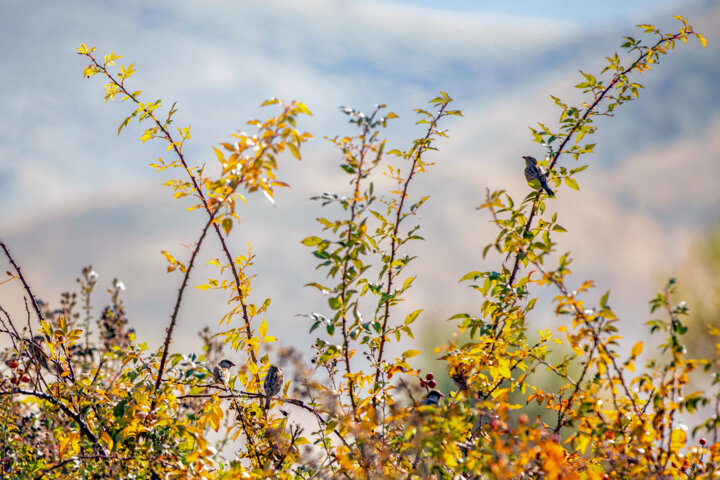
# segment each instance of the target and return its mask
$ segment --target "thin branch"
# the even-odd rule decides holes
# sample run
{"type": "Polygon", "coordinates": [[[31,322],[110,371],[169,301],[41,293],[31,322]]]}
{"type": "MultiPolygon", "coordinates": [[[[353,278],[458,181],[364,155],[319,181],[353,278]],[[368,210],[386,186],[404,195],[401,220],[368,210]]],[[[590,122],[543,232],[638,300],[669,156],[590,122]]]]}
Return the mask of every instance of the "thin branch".
{"type": "Polygon", "coordinates": [[[194,249],[190,260],[186,268],[182,283],[179,289],[176,301],[174,305],[170,323],[164,341],[162,355],[156,381],[154,388],[154,394],[152,404],[150,409],[151,413],[156,405],[157,393],[161,384],[170,344],[179,311],[182,301],[183,294],[188,284],[190,273],[193,267],[202,243],[210,226],[214,220],[214,215],[212,215],[204,227],[194,249]]]}
{"type": "MultiPolygon", "coordinates": [[[[179,145],[174,139],[163,123],[150,111],[144,108],[143,112],[153,119],[157,127],[163,134],[183,166],[193,185],[194,189],[211,219],[213,216],[213,212],[195,176],[190,170],[179,145]]],[[[211,222],[227,260],[234,280],[237,293],[237,298],[241,305],[247,338],[252,338],[252,331],[247,306],[244,298],[238,271],[231,254],[227,245],[226,239],[217,223],[211,222]]],[[[93,63],[119,90],[136,104],[140,105],[140,101],[109,73],[105,66],[99,64],[91,54],[86,53],[86,55],[93,63]]],[[[258,363],[255,353],[252,349],[248,349],[249,356],[254,363],[258,363]]],[[[260,385],[259,374],[255,373],[255,379],[258,385],[260,385]]]]}
{"type": "MultiPolygon", "coordinates": [[[[575,123],[562,142],[560,146],[553,156],[549,166],[548,171],[552,171],[564,149],[567,144],[572,137],[586,121],[610,90],[615,86],[618,78],[625,76],[636,68],[638,64],[652,52],[662,43],[668,41],[672,41],[680,37],[680,34],[675,34],[669,37],[662,37],[654,46],[649,48],[643,53],[627,68],[620,73],[616,73],[608,85],[594,101],[585,111],[581,118],[575,123]]],[[[524,228],[521,238],[525,238],[526,235],[530,230],[533,220],[537,213],[539,202],[539,192],[538,198],[534,203],[524,228]]],[[[522,249],[516,253],[512,271],[507,284],[512,285],[518,271],[522,249]]]]}
{"type": "MultiPolygon", "coordinates": [[[[593,338],[593,346],[588,355],[588,360],[570,398],[567,403],[567,407],[561,410],[562,416],[566,413],[571,406],[572,401],[580,388],[582,381],[590,366],[590,360],[596,348],[605,354],[610,361],[625,392],[632,405],[637,416],[640,412],[638,405],[627,386],[621,370],[614,358],[613,354],[605,345],[601,340],[598,333],[603,325],[602,320],[597,324],[597,328],[593,328],[589,319],[583,310],[579,308],[574,300],[572,304],[576,314],[582,321],[586,325],[591,329],[593,338]]],[[[534,262],[535,267],[555,285],[565,297],[569,299],[573,298],[563,283],[553,275],[547,273],[537,261],[534,262]]],[[[562,427],[559,422],[555,429],[556,433],[562,427]]]]}
{"type": "Polygon", "coordinates": [[[4,252],[10,263],[17,272],[18,276],[22,283],[24,288],[30,299],[33,307],[37,316],[40,321],[45,320],[41,312],[35,296],[32,292],[20,268],[16,263],[9,251],[5,243],[0,240],[0,247],[4,252]]]}
{"type": "Polygon", "coordinates": [[[106,461],[109,460],[128,461],[133,459],[133,457],[120,457],[116,454],[110,455],[99,454],[97,455],[84,455],[74,456],[45,469],[35,477],[35,480],[40,480],[46,476],[51,471],[56,469],[61,468],[69,463],[78,461],[93,460],[97,459],[106,461]]]}
{"type": "MultiPolygon", "coordinates": [[[[340,294],[342,309],[341,315],[342,317],[341,332],[343,339],[343,358],[348,379],[348,392],[355,420],[359,421],[357,414],[357,407],[354,390],[354,380],[351,378],[352,372],[350,364],[350,343],[347,324],[347,299],[349,282],[347,278],[351,259],[350,252],[348,252],[343,263],[342,274],[342,285],[340,294]]],[[[360,187],[363,177],[367,174],[367,170],[363,170],[364,161],[367,153],[367,137],[370,131],[370,127],[378,110],[376,109],[370,117],[365,120],[360,138],[361,138],[361,147],[358,153],[358,159],[357,172],[353,181],[354,185],[354,192],[350,207],[350,216],[345,236],[348,249],[352,243],[352,231],[355,224],[355,219],[357,214],[356,210],[360,194],[360,187]]]]}
{"type": "MultiPolygon", "coordinates": [[[[385,303],[385,308],[383,319],[382,329],[380,333],[380,343],[376,365],[376,369],[374,381],[376,385],[379,380],[382,367],[382,363],[386,341],[387,328],[389,316],[390,300],[394,278],[393,271],[393,266],[398,248],[398,244],[397,237],[401,221],[403,218],[403,209],[407,194],[408,187],[416,172],[416,167],[422,156],[429,148],[431,135],[435,133],[435,129],[440,118],[443,116],[448,103],[443,103],[441,107],[429,125],[426,135],[422,140],[413,159],[412,165],[404,184],[398,207],[397,207],[391,240],[390,257],[388,264],[386,290],[385,294],[388,298],[385,303]]],[[[372,403],[376,403],[375,397],[372,403]]]]}
{"type": "Polygon", "coordinates": [[[54,405],[63,411],[79,425],[81,433],[94,443],[99,451],[104,451],[98,440],[98,439],[85,422],[80,415],[71,410],[68,406],[62,403],[57,399],[50,395],[42,392],[24,390],[19,388],[17,388],[10,391],[0,391],[0,395],[15,395],[19,394],[23,395],[36,397],[45,400],[54,405]]]}

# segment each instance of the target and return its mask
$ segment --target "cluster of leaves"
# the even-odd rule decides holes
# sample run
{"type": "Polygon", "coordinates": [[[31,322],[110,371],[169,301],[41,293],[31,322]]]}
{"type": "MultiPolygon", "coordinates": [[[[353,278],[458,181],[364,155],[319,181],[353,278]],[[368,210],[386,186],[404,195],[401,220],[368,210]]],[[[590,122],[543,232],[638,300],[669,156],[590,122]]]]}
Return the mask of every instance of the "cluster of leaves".
{"type": "MultiPolygon", "coordinates": [[[[315,198],[336,213],[318,219],[323,231],[305,239],[327,280],[309,284],[327,297],[328,311],[306,314],[316,338],[311,368],[293,351],[280,350],[279,361],[293,368],[276,397],[262,390],[270,363],[265,348],[276,340],[265,317],[270,300],[251,303],[253,253],[234,256],[226,240],[238,218],[236,200],[246,200],[239,190],[261,191],[273,202],[273,188],[287,185],[276,178],[277,158],[286,151],[299,160],[301,144],[311,136],[296,129],[297,116],[311,113],[303,103],[269,100],[282,111],[265,121],[250,120],[257,134],[240,132],[214,150],[220,166],[215,176],[187,163],[182,150],[191,128],[171,129],[174,105],[163,120],[158,114],[163,102],[140,102],[141,92],[125,89],[134,65],[111,71],[118,54],[108,54],[101,63],[84,44],[78,51],[90,61],[84,74],[106,76],[105,99],[130,100],[135,107],[118,131],[135,118],[146,125],[140,140],[163,140],[174,159],[153,162],[156,170],[179,169],[182,177],[166,182],[177,198],[192,197],[191,210],[203,211],[207,219],[187,262],[163,250],[169,269],[183,275],[163,343],[156,351],[136,341],[120,302],[121,282],[113,281],[109,304],[96,319],[90,299],[99,278],[91,268],[83,269],[79,295],[66,293],[56,311],[39,302],[4,242],[0,244],[11,268],[8,281],[20,283],[29,306],[22,326],[0,305],[0,332],[10,340],[0,366],[0,473],[9,478],[465,478],[712,478],[720,467],[717,410],[691,432],[712,435],[711,446],[704,438],[691,448],[683,418],[714,401],[706,393],[688,391],[691,373],[716,367],[712,361],[687,358],[682,339],[687,306],[672,304],[673,281],[651,303],[651,311],[664,311],[666,317],[649,322],[651,332],[666,335],[661,354],[636,375],[634,370],[644,345],[637,342],[626,358],[621,354],[618,318],[608,304],[609,292],[591,309],[584,299],[593,281],[569,288],[570,253],[554,260],[554,235],[565,231],[541,190],[534,190],[518,203],[505,191],[488,192],[485,204],[500,233],[484,251],[496,250],[505,260],[496,271],[472,271],[463,278],[484,297],[478,315],[459,313],[452,317],[468,341],[438,346],[435,354],[444,360],[456,390],[439,393],[434,373],[424,375],[413,365],[419,349],[390,355],[409,336],[423,309],[398,308],[415,279],[403,273],[412,260],[411,241],[421,239],[417,214],[428,197],[412,195],[413,181],[433,164],[426,157],[447,134],[439,125],[449,116],[461,115],[445,92],[430,101],[430,109],[416,109],[423,134],[405,150],[387,148],[381,131],[395,116],[379,104],[369,115],[348,107],[342,109],[359,131],[358,135],[328,139],[339,150],[350,187],[348,194],[325,193],[315,198]],[[218,334],[202,331],[202,355],[169,353],[185,291],[204,240],[211,229],[219,241],[221,256],[207,260],[219,273],[197,288],[227,291],[229,310],[218,322],[228,328],[218,334]],[[525,319],[537,302],[530,289],[546,286],[556,290],[555,312],[568,320],[560,328],[563,339],[543,330],[533,342],[525,319]],[[224,381],[212,372],[225,355],[243,359],[224,381]],[[540,387],[546,375],[559,377],[563,385],[553,392],[540,387]],[[376,179],[382,173],[392,187],[377,194],[376,179]],[[530,404],[536,404],[544,413],[531,420],[530,404]],[[567,353],[558,360],[554,353],[564,344],[567,353]],[[275,410],[263,407],[272,399],[275,410]]],[[[589,96],[581,106],[569,106],[554,98],[561,111],[556,133],[541,123],[531,134],[549,153],[540,163],[560,195],[562,183],[577,190],[579,175],[588,165],[568,169],[558,160],[592,152],[593,144],[578,145],[581,139],[595,131],[592,120],[637,97],[640,86],[629,75],[647,70],[680,41],[694,34],[704,45],[704,39],[680,18],[680,32],[666,35],[647,25],[640,28],[659,39],[649,44],[627,37],[626,55],[608,57],[607,81],[585,73],[577,88],[589,96]]]]}

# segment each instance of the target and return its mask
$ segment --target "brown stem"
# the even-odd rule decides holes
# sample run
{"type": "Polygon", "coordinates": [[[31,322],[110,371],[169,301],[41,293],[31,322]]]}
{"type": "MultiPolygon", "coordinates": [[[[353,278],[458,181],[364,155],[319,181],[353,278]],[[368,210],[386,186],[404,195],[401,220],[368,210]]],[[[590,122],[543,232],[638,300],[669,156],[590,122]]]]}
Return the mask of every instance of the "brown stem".
{"type": "Polygon", "coordinates": [[[87,455],[73,456],[63,461],[59,462],[52,466],[45,469],[35,477],[35,480],[40,480],[45,477],[47,473],[51,472],[51,471],[62,467],[68,464],[68,463],[75,462],[79,460],[102,460],[106,461],[108,460],[129,461],[134,459],[131,457],[120,457],[115,454],[111,455],[106,455],[102,454],[100,455],[87,455]]]}
{"type": "Polygon", "coordinates": [[[156,381],[154,388],[154,393],[153,400],[151,405],[150,412],[154,411],[157,399],[157,393],[161,384],[170,344],[180,307],[182,302],[182,298],[190,277],[190,273],[193,267],[202,243],[210,226],[214,220],[214,216],[211,217],[204,227],[193,251],[185,272],[182,283],[179,289],[176,301],[172,312],[171,319],[163,345],[162,355],[156,381]]]}
{"type": "MultiPolygon", "coordinates": [[[[583,115],[573,126],[562,142],[559,148],[552,157],[548,170],[552,171],[559,157],[563,152],[563,150],[572,137],[585,122],[605,96],[614,86],[618,78],[626,75],[636,68],[638,64],[661,44],[666,41],[674,40],[680,37],[680,34],[676,34],[669,37],[662,37],[653,47],[649,48],[643,53],[627,68],[620,73],[615,75],[609,84],[594,101],[591,106],[586,109],[583,115]]],[[[530,214],[527,221],[521,238],[524,238],[531,228],[533,220],[538,210],[539,198],[538,192],[538,198],[534,203],[530,214]]],[[[512,285],[519,269],[520,258],[522,250],[516,253],[512,271],[508,281],[508,285],[512,285]]]]}
{"type": "MultiPolygon", "coordinates": [[[[368,172],[363,169],[365,156],[367,152],[367,137],[373,120],[377,110],[364,122],[361,138],[362,141],[360,150],[358,154],[359,161],[357,167],[357,172],[354,181],[354,191],[350,209],[350,217],[345,237],[349,248],[352,243],[352,230],[355,223],[357,202],[360,194],[360,187],[363,176],[368,172]]],[[[341,331],[343,338],[343,358],[347,375],[351,376],[350,356],[349,352],[350,348],[350,342],[348,334],[347,319],[347,296],[348,282],[347,278],[350,261],[350,252],[348,252],[344,261],[342,271],[342,275],[341,300],[342,310],[341,314],[342,318],[341,331]]],[[[356,401],[354,391],[354,381],[348,377],[348,392],[355,420],[358,421],[356,401]]]]}
{"type": "MultiPolygon", "coordinates": [[[[610,350],[602,343],[598,333],[603,326],[603,322],[598,322],[597,328],[593,328],[592,324],[585,313],[577,304],[573,299],[572,305],[578,318],[591,329],[593,338],[593,346],[588,355],[588,360],[570,398],[567,403],[566,408],[559,410],[559,420],[561,420],[570,408],[573,400],[580,388],[583,380],[589,368],[592,357],[596,348],[604,354],[610,361],[627,397],[630,401],[637,416],[640,416],[640,410],[626,383],[621,370],[610,350]]],[[[568,291],[566,286],[552,274],[548,275],[544,270],[540,264],[536,261],[534,265],[544,276],[548,276],[552,282],[567,299],[573,298],[568,291]]],[[[561,421],[559,421],[554,432],[558,432],[561,427],[561,421]]]]}
{"type": "Polygon", "coordinates": [[[74,412],[66,405],[62,403],[52,396],[45,393],[34,391],[30,391],[17,388],[10,391],[0,391],[0,395],[12,395],[19,394],[36,397],[47,401],[56,406],[65,413],[79,425],[81,433],[89,439],[93,443],[99,451],[103,451],[103,449],[94,433],[90,429],[80,415],[74,412]]]}
{"type": "Polygon", "coordinates": [[[33,307],[37,316],[40,321],[43,321],[44,319],[36,299],[23,275],[19,266],[15,262],[6,245],[0,240],[0,247],[4,252],[10,263],[17,272],[18,276],[22,283],[24,288],[30,299],[33,307]]]}
{"type": "MultiPolygon", "coordinates": [[[[394,276],[393,273],[393,265],[398,249],[397,238],[405,201],[409,184],[413,178],[416,171],[416,166],[422,155],[428,149],[430,136],[435,132],[435,128],[439,120],[443,115],[448,104],[444,103],[433,119],[424,138],[423,138],[413,159],[412,165],[404,184],[398,207],[396,213],[391,240],[390,257],[388,265],[386,293],[385,312],[384,310],[382,329],[380,335],[380,344],[378,354],[374,381],[377,386],[379,380],[382,368],[382,363],[386,341],[387,326],[389,317],[390,301],[389,297],[392,290],[394,276]]],[[[372,403],[376,403],[375,397],[372,403]]]]}
{"type": "MultiPolygon", "coordinates": [[[[253,336],[247,306],[244,298],[236,265],[227,245],[225,237],[217,223],[211,222],[213,226],[229,265],[235,284],[236,289],[238,294],[237,298],[241,305],[247,338],[249,339],[253,336]]],[[[158,120],[154,113],[144,109],[144,113],[151,117],[160,131],[162,132],[166,139],[171,145],[189,177],[198,196],[211,219],[213,218],[213,212],[209,205],[205,196],[196,178],[193,174],[188,166],[179,146],[174,140],[164,124],[158,120]]],[[[111,75],[104,66],[99,64],[91,54],[85,54],[101,72],[107,76],[116,87],[136,104],[140,104],[139,100],[111,75]]],[[[251,359],[254,363],[258,363],[254,352],[251,348],[248,352],[251,359]]],[[[255,374],[256,383],[260,386],[259,374],[255,374]]],[[[168,344],[169,340],[167,337],[164,344],[168,344]]]]}

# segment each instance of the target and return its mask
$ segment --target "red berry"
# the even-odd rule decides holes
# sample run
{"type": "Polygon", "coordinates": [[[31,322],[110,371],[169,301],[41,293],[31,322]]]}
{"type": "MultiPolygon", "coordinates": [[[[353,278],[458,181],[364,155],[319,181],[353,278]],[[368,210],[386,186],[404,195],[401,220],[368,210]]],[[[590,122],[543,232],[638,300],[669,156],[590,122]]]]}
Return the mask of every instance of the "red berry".
{"type": "Polygon", "coordinates": [[[699,440],[699,444],[702,446],[705,446],[707,442],[705,438],[700,438],[699,440]]]}
{"type": "Polygon", "coordinates": [[[420,379],[420,383],[421,387],[426,387],[426,382],[422,379],[420,379]]]}
{"type": "Polygon", "coordinates": [[[427,381],[427,384],[429,387],[434,389],[437,385],[437,382],[435,380],[431,379],[427,381]]]}
{"type": "Polygon", "coordinates": [[[9,363],[9,367],[12,369],[14,369],[18,367],[18,362],[15,360],[11,360],[9,363]]]}
{"type": "Polygon", "coordinates": [[[16,377],[14,377],[10,379],[10,381],[11,383],[16,385],[18,383],[19,379],[16,377]]]}
{"type": "Polygon", "coordinates": [[[29,383],[31,379],[27,374],[25,374],[21,377],[21,381],[24,383],[29,383]]]}
{"type": "Polygon", "coordinates": [[[523,413],[518,416],[518,420],[519,424],[524,425],[528,423],[529,419],[528,415],[524,413],[523,413]]]}
{"type": "Polygon", "coordinates": [[[428,380],[432,380],[434,379],[434,375],[433,373],[430,373],[426,374],[426,379],[428,380]]]}

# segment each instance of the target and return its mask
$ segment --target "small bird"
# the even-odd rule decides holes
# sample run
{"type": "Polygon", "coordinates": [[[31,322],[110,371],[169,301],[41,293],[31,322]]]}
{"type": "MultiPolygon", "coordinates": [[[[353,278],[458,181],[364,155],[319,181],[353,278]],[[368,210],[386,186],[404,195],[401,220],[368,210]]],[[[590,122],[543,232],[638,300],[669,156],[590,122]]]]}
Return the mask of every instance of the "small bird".
{"type": "Polygon", "coordinates": [[[219,383],[226,387],[229,377],[229,369],[235,365],[233,362],[226,359],[224,359],[219,362],[219,364],[213,368],[213,377],[216,383],[219,383]]]}
{"type": "Polygon", "coordinates": [[[547,183],[546,175],[537,164],[537,160],[531,156],[524,156],[522,157],[525,161],[526,167],[524,172],[525,172],[526,181],[530,182],[534,180],[540,183],[542,189],[546,191],[549,196],[554,196],[554,192],[550,189],[547,183]]]}
{"type": "Polygon", "coordinates": [[[439,403],[441,398],[445,395],[436,390],[431,390],[427,394],[423,400],[420,405],[423,406],[437,406],[439,403]]]}
{"type": "Polygon", "coordinates": [[[271,401],[271,398],[279,393],[284,382],[284,378],[282,370],[278,367],[274,365],[271,365],[264,380],[263,388],[266,396],[265,410],[269,409],[271,401]]]}

